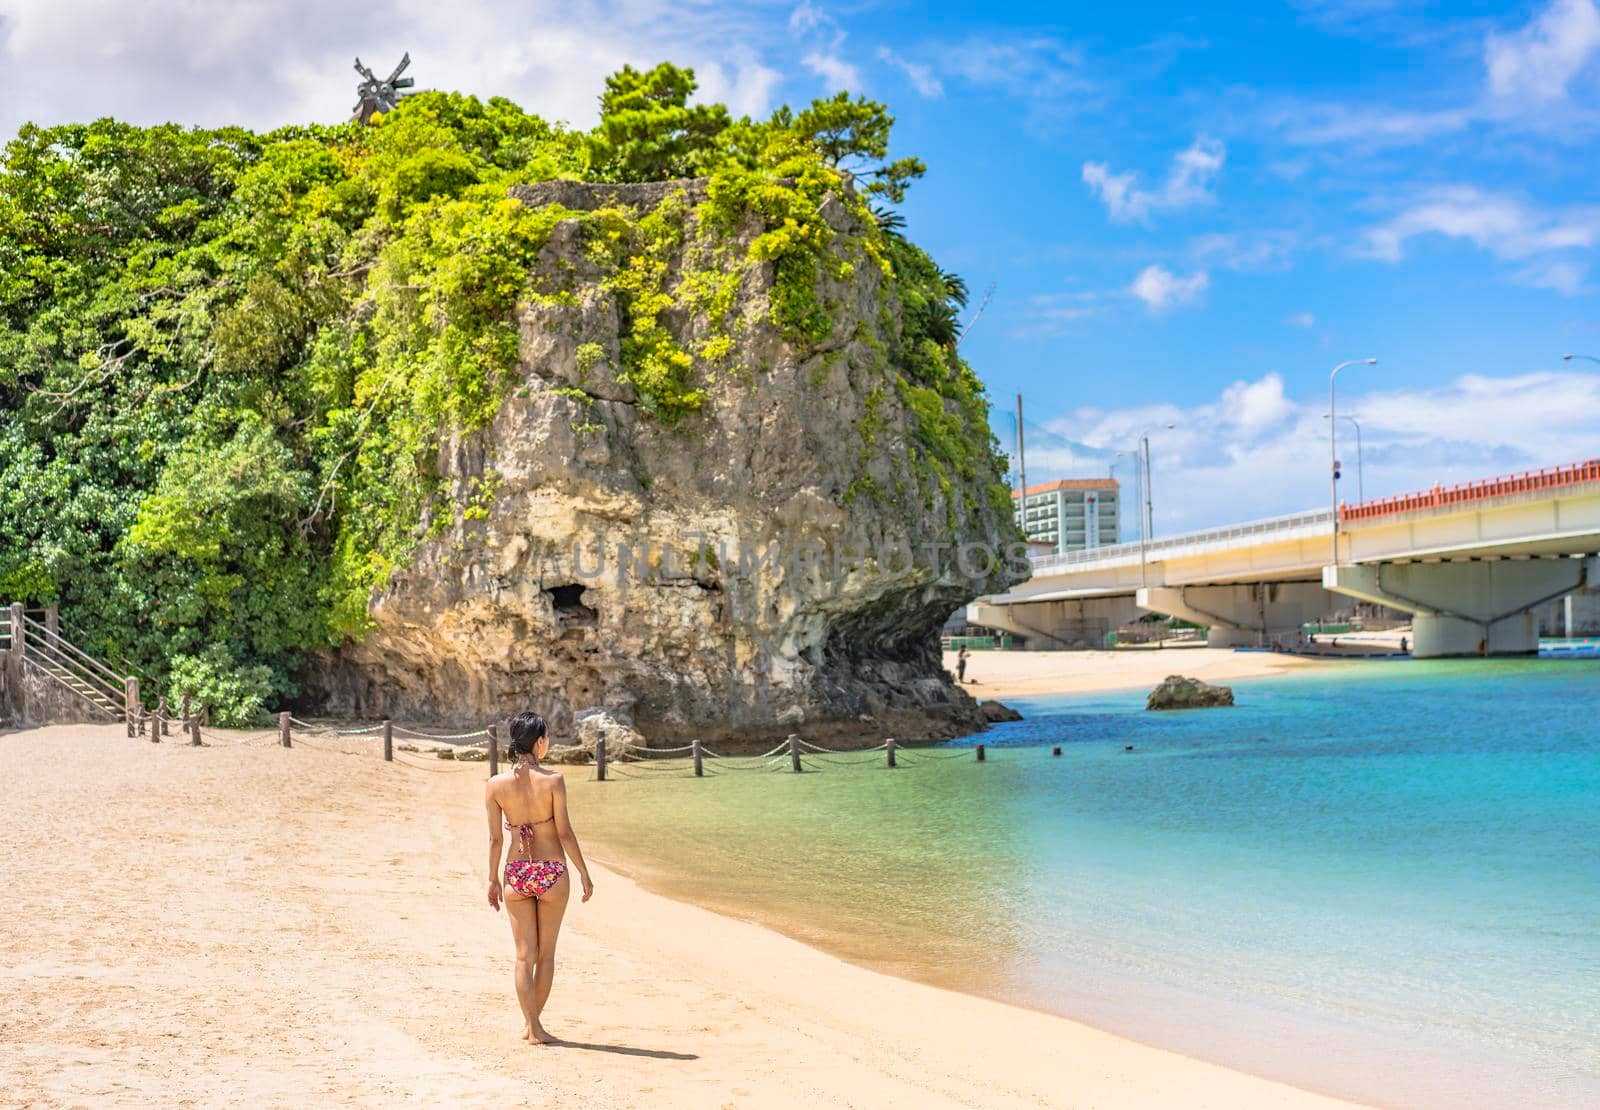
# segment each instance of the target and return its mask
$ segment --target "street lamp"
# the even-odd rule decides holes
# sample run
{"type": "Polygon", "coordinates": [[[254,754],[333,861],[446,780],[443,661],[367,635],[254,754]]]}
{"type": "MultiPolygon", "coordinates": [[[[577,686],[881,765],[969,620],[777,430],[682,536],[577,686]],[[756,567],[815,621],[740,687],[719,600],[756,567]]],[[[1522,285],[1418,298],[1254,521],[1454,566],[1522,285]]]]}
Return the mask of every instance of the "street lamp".
{"type": "MultiPolygon", "coordinates": [[[[1153,514],[1150,465],[1149,440],[1149,433],[1158,429],[1156,424],[1144,428],[1140,435],[1139,444],[1143,461],[1143,477],[1142,486],[1143,502],[1140,533],[1141,551],[1141,585],[1147,585],[1147,569],[1146,552],[1147,544],[1153,533],[1153,514]]],[[[1160,426],[1167,430],[1175,428],[1174,422],[1160,426]]]]}
{"type": "MultiPolygon", "coordinates": [[[[1338,418],[1347,421],[1355,427],[1357,443],[1358,477],[1358,500],[1364,503],[1364,476],[1363,457],[1361,441],[1361,427],[1358,421],[1352,416],[1345,415],[1338,418]]],[[[1324,414],[1324,419],[1329,419],[1331,414],[1324,414]]]]}
{"type": "Polygon", "coordinates": [[[1347,360],[1337,365],[1330,371],[1329,384],[1330,454],[1330,476],[1332,511],[1332,562],[1336,567],[1338,563],[1338,534],[1339,530],[1337,484],[1339,474],[1336,447],[1336,401],[1335,386],[1337,375],[1346,367],[1359,364],[1377,365],[1377,358],[1347,360]]]}

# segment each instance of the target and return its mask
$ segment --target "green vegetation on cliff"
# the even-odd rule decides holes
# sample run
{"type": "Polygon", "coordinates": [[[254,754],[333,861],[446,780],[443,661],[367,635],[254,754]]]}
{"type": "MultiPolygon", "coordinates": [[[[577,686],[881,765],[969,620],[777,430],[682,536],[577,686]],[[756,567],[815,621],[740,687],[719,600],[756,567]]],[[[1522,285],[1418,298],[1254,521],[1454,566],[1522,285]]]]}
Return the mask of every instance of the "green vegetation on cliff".
{"type": "Polygon", "coordinates": [[[434,462],[442,440],[487,426],[517,375],[517,304],[574,293],[534,264],[558,223],[576,219],[625,316],[621,367],[597,366],[602,351],[579,351],[584,372],[615,372],[661,422],[687,426],[705,403],[704,375],[721,372],[731,344],[722,335],[681,350],[662,313],[684,307],[731,331],[740,276],[749,266],[773,266],[772,322],[797,346],[824,342],[833,327],[820,287],[850,277],[850,257],[880,267],[904,324],[884,358],[918,424],[916,458],[936,485],[976,476],[992,448],[981,384],[955,352],[955,316],[966,290],[899,234],[894,217],[867,202],[899,200],[922,164],[886,161],[891,120],[880,105],[843,95],[761,121],[732,118],[722,106],[689,105],[693,74],[668,65],[608,78],[600,124],[589,134],[551,125],[508,102],[437,93],[418,94],[374,126],[289,127],[269,134],[98,123],[21,130],[0,159],[0,589],[0,600],[61,603],[84,646],[129,659],[164,682],[177,676],[237,716],[289,692],[306,653],[364,633],[369,598],[426,533],[482,506],[440,504],[434,462]],[[665,261],[684,234],[683,193],[644,214],[616,207],[581,213],[509,199],[509,186],[553,179],[629,182],[708,176],[696,219],[725,233],[718,255],[688,274],[670,275],[665,261]],[[861,233],[844,251],[821,208],[829,196],[854,207],[861,233]]]}

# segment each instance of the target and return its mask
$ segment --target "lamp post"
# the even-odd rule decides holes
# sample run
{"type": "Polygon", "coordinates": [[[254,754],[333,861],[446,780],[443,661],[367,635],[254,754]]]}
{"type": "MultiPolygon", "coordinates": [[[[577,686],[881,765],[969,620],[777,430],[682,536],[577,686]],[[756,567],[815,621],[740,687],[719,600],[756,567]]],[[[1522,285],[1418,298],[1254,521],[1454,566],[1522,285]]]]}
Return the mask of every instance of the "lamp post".
{"type": "MultiPolygon", "coordinates": [[[[1358,421],[1352,416],[1345,415],[1338,418],[1350,422],[1355,429],[1357,444],[1358,478],[1358,500],[1364,503],[1364,474],[1363,457],[1361,441],[1361,427],[1358,421]]],[[[1329,414],[1325,414],[1325,420],[1330,418],[1329,414]]]]}
{"type": "Polygon", "coordinates": [[[1349,366],[1360,364],[1376,365],[1377,358],[1347,360],[1336,365],[1329,374],[1329,407],[1328,414],[1330,422],[1330,476],[1332,519],[1332,564],[1338,566],[1338,545],[1339,523],[1337,490],[1338,468],[1336,445],[1336,378],[1340,371],[1349,366]]]}
{"type": "MultiPolygon", "coordinates": [[[[1139,454],[1136,454],[1136,471],[1139,467],[1139,456],[1142,455],[1142,503],[1140,524],[1141,566],[1141,585],[1147,585],[1147,544],[1153,532],[1153,509],[1151,487],[1149,440],[1149,433],[1158,429],[1157,424],[1146,427],[1139,435],[1139,454]]],[[[1175,428],[1174,422],[1160,426],[1167,430],[1175,428]]]]}

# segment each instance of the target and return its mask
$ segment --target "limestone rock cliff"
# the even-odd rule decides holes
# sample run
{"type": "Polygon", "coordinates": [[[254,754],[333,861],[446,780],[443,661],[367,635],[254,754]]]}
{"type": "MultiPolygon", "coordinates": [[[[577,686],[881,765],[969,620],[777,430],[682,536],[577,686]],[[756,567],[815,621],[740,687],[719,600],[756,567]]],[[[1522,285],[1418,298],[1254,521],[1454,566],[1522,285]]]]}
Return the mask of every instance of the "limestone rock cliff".
{"type": "MultiPolygon", "coordinates": [[[[650,743],[758,741],[796,731],[825,736],[873,732],[907,738],[947,736],[982,727],[981,714],[940,668],[937,629],[950,612],[976,595],[1002,590],[1025,574],[1003,549],[1016,536],[984,426],[949,400],[927,413],[928,391],[909,391],[892,354],[905,311],[884,268],[862,253],[859,206],[825,203],[821,210],[838,235],[833,266],[820,268],[815,290],[833,323],[822,342],[793,342],[773,320],[774,266],[755,266],[740,280],[730,328],[719,333],[708,313],[673,307],[660,317],[680,349],[704,352],[718,333],[732,338],[726,357],[694,368],[705,402],[682,420],[663,420],[621,373],[631,321],[579,217],[557,224],[537,263],[549,291],[520,310],[520,379],[486,430],[441,444],[436,466],[447,482],[431,535],[371,606],[374,630],[320,663],[308,680],[323,707],[336,713],[409,715],[462,723],[533,708],[545,713],[558,741],[572,736],[575,713],[602,705],[626,714],[650,743]],[[966,474],[931,462],[930,419],[982,445],[966,474]]],[[[697,216],[704,182],[624,186],[550,182],[513,191],[528,206],[558,203],[578,214],[613,205],[643,214],[677,198],[683,236],[668,258],[668,286],[727,255],[697,216]]]]}

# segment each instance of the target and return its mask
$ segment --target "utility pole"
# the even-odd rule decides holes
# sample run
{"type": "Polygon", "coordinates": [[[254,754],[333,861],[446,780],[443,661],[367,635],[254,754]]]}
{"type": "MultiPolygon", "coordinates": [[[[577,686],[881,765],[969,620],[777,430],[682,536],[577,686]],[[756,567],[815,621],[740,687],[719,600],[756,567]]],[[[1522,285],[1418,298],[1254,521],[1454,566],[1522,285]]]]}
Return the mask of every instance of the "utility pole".
{"type": "Polygon", "coordinates": [[[1020,391],[1017,395],[1016,437],[1019,471],[1019,506],[1021,517],[1021,526],[1025,542],[1028,538],[1027,521],[1026,491],[1027,489],[1025,463],[1023,417],[1023,401],[1020,391]]]}

